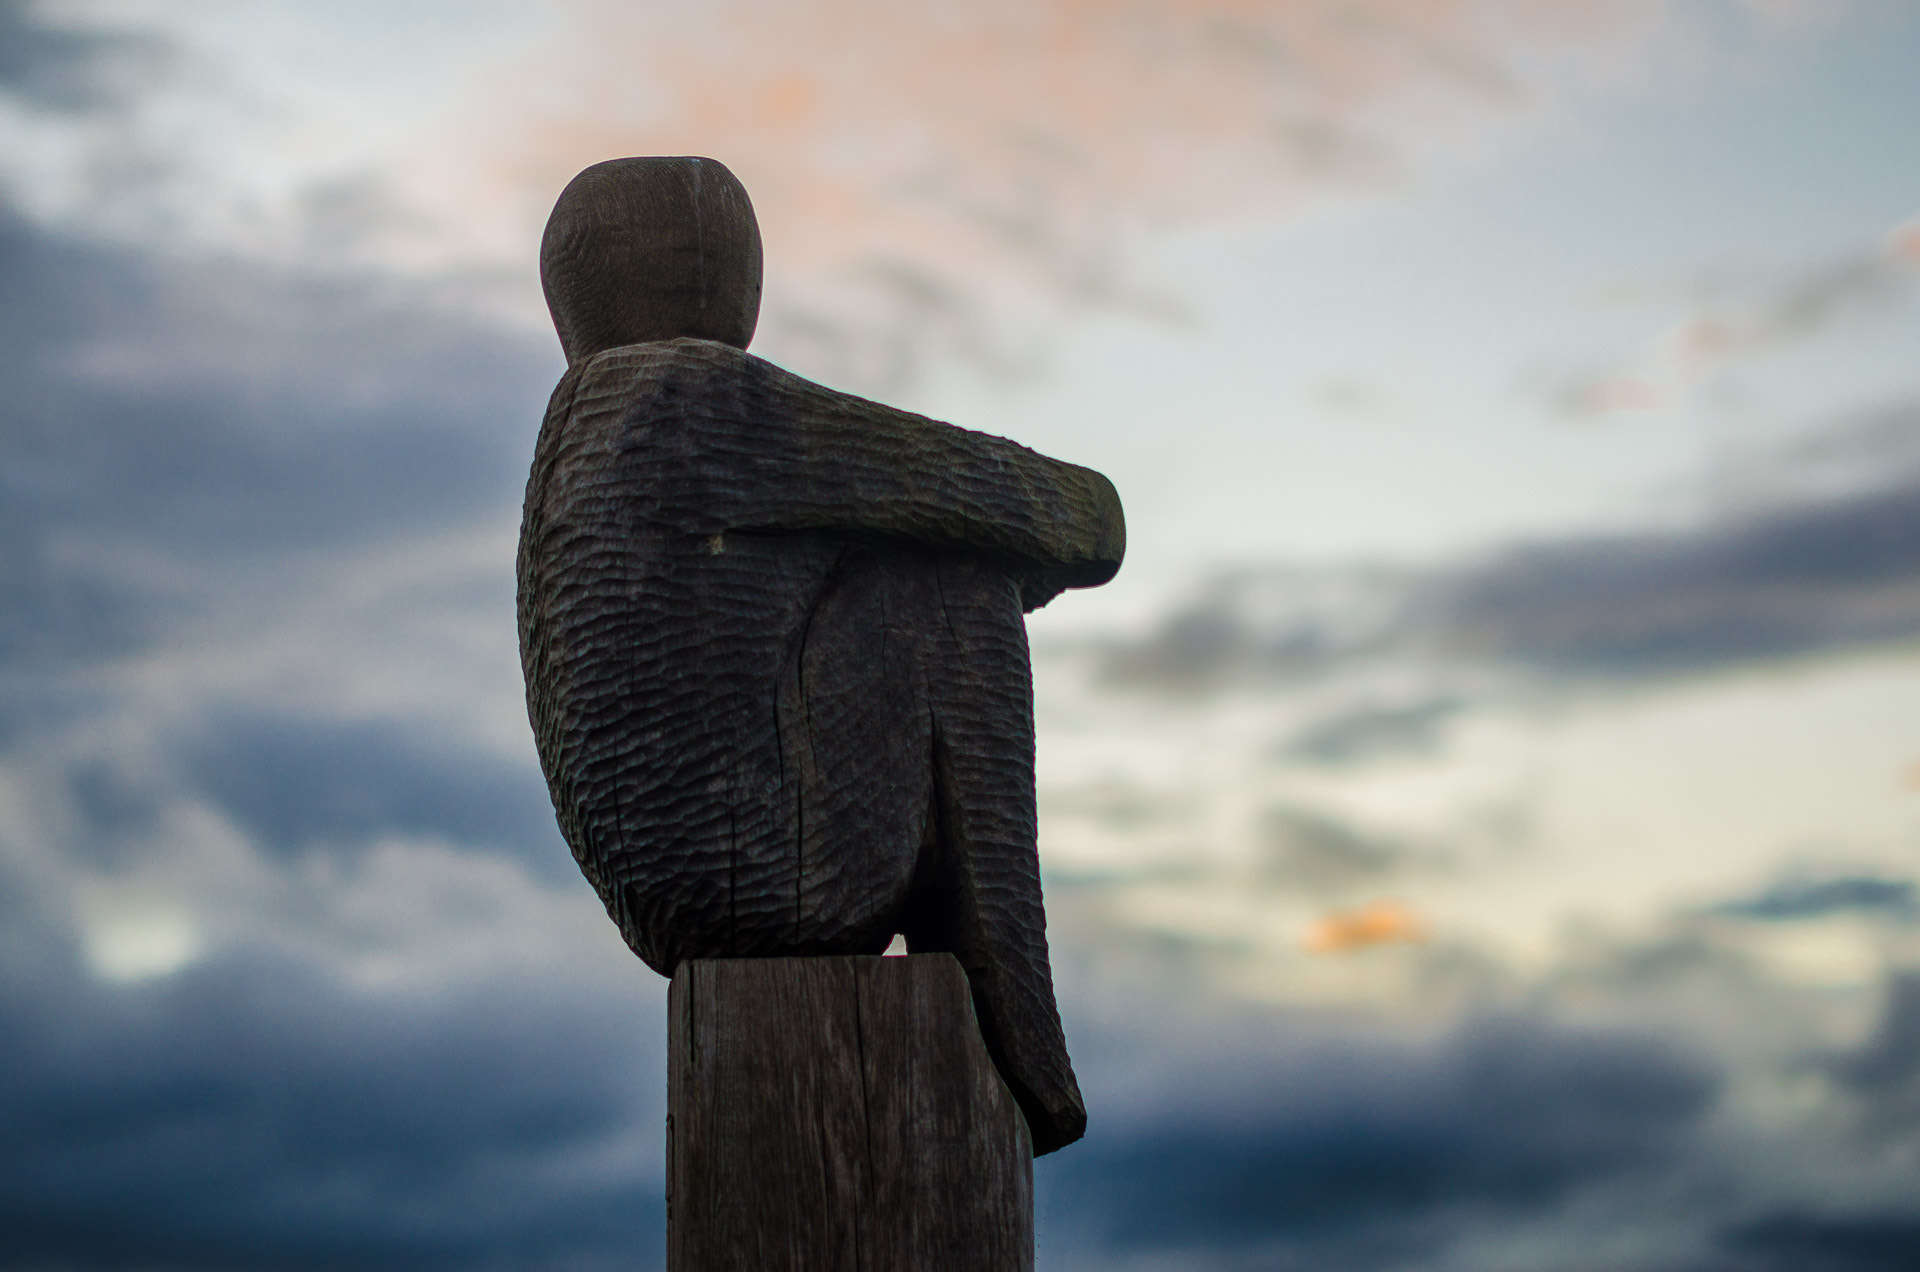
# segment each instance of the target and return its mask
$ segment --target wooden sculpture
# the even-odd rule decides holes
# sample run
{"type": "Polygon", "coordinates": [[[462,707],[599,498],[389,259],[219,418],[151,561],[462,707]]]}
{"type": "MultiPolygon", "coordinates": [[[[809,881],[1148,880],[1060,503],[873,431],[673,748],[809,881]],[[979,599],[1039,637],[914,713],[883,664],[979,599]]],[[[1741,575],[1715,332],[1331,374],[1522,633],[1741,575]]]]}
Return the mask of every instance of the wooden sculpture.
{"type": "Polygon", "coordinates": [[[899,932],[914,951],[951,951],[966,969],[987,1049],[1028,1121],[1037,1154],[1081,1136],[1086,1118],[1053,998],[1037,859],[1031,683],[1023,611],[1115,575],[1125,545],[1120,501],[1105,477],[996,439],[815,385],[745,352],[757,322],[762,273],[759,231],[745,190],[721,163],[701,158],[629,158],[588,167],[561,194],[541,243],[542,282],[568,363],[544,419],[529,480],[520,547],[518,621],[530,716],[562,834],[633,951],[664,976],[686,959],[880,953],[899,932]]]}

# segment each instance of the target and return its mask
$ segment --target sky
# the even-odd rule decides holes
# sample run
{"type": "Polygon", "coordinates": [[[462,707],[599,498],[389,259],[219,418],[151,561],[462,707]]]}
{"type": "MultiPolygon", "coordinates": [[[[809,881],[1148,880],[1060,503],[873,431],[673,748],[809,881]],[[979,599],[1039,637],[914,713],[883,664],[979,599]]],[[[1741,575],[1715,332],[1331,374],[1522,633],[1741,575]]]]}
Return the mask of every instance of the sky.
{"type": "Polygon", "coordinates": [[[532,437],[562,362],[537,289],[538,229],[572,172],[615,154],[702,153],[728,163],[756,200],[769,266],[758,353],[802,374],[1102,469],[1127,503],[1130,560],[1107,588],[1067,594],[1033,617],[1042,855],[1060,1004],[1091,1115],[1088,1139],[1036,1164],[1041,1268],[1867,1272],[1920,1258],[1920,314],[1920,14],[1894,0],[1479,0],[563,3],[97,3],[0,4],[0,1212],[0,1268],[644,1268],[663,1255],[664,984],[628,954],[558,839],[526,725],[512,618],[512,558],[532,437]]]}

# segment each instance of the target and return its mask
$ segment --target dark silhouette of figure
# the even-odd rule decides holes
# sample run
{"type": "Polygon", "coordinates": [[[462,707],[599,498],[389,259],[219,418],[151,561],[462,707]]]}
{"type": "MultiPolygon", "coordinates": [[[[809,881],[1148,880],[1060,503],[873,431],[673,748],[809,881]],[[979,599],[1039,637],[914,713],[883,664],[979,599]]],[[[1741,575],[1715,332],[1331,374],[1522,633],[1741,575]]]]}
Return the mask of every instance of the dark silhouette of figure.
{"type": "Polygon", "coordinates": [[[746,191],[721,163],[693,157],[613,160],[584,170],[561,194],[541,244],[542,281],[569,365],[551,398],[528,483],[519,560],[519,628],[531,719],[562,833],[632,949],[663,976],[683,959],[880,953],[898,931],[914,951],[952,951],[967,971],[987,1048],[1027,1117],[1037,1154],[1058,1148],[1084,1133],[1085,1115],[1054,1003],[1037,862],[1031,684],[1023,615],[1067,588],[1100,585],[1117,571],[1125,541],[1119,500],[1105,478],[1011,443],[828,390],[743,352],[758,321],[761,243],[746,191]]]}

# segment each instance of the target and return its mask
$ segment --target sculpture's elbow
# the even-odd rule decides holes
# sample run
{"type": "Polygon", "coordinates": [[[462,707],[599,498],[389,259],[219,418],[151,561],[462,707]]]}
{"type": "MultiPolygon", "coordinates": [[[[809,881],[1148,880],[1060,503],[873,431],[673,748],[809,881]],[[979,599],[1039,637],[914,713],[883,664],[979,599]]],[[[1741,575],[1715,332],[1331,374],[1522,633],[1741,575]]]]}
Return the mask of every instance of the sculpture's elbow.
{"type": "Polygon", "coordinates": [[[1074,561],[1062,581],[1069,589],[1102,586],[1116,575],[1124,558],[1126,539],[1124,512],[1116,488],[1103,474],[1087,470],[1090,501],[1092,508],[1090,548],[1081,559],[1074,561]]]}
{"type": "Polygon", "coordinates": [[[1029,612],[1042,607],[1064,590],[1096,587],[1105,584],[1117,574],[1125,555],[1125,521],[1119,497],[1111,483],[1101,474],[1083,468],[1085,500],[1076,543],[1041,570],[1028,576],[1022,587],[1023,607],[1029,612]]]}

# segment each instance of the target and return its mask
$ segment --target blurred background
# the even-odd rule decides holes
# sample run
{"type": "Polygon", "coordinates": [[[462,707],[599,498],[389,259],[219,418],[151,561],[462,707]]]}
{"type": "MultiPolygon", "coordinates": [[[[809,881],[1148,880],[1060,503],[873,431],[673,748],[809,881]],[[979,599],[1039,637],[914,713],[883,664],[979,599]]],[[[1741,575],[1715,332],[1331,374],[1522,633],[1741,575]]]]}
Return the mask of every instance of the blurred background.
{"type": "Polygon", "coordinates": [[[524,719],[512,611],[519,501],[544,400],[563,367],[534,274],[545,211],[576,169],[611,155],[694,152],[726,161],[757,201],[769,263],[758,353],[803,374],[1104,470],[1127,501],[1131,559],[1117,580],[1033,616],[1043,858],[1061,1003],[1093,1121],[1086,1141],[1037,1164],[1042,1269],[1852,1272],[1920,1267],[1920,9],[1899,0],[723,0],[704,3],[0,1],[0,1268],[575,1269],[658,1266],[663,1246],[664,985],[626,952],[558,839],[524,719]]]}

